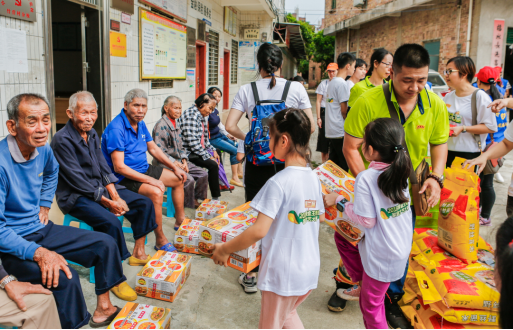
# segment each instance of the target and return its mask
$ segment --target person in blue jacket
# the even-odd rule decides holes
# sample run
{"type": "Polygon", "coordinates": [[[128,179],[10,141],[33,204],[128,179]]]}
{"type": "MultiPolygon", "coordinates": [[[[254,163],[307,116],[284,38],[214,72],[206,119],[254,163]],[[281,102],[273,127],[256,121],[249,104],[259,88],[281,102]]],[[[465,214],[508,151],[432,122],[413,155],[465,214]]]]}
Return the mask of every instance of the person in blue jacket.
{"type": "Polygon", "coordinates": [[[55,298],[62,328],[67,329],[79,328],[89,323],[91,327],[107,327],[122,309],[111,304],[109,290],[128,285],[124,276],[119,251],[115,241],[107,234],[79,229],[74,227],[57,225],[50,221],[48,215],[58,183],[59,165],[47,141],[51,126],[51,121],[48,101],[42,95],[26,93],[15,96],[7,104],[8,119],[6,123],[9,135],[0,142],[0,256],[5,270],[20,281],[41,284],[51,290],[55,298]],[[67,259],[88,268],[95,267],[97,306],[92,317],[88,311],[77,272],[68,266],[67,259]]]}

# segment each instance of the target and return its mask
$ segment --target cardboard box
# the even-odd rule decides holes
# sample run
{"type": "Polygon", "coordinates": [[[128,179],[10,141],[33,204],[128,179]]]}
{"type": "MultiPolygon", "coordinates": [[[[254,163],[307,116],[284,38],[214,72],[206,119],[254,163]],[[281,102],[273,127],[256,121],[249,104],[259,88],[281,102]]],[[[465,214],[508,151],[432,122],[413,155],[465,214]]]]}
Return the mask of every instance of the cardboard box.
{"type": "Polygon", "coordinates": [[[145,305],[132,302],[128,302],[107,328],[108,329],[170,329],[171,319],[171,310],[167,308],[157,307],[149,305],[145,305]]]}
{"type": "MultiPolygon", "coordinates": [[[[218,243],[227,242],[239,235],[253,224],[256,220],[258,213],[249,206],[250,201],[227,212],[213,219],[204,222],[200,225],[199,250],[200,255],[212,256],[214,244],[218,243]]],[[[247,273],[259,265],[261,257],[261,241],[258,241],[247,249],[235,252],[229,256],[229,266],[236,269],[247,273]]]]}
{"type": "MultiPolygon", "coordinates": [[[[355,181],[353,177],[330,160],[314,169],[321,183],[322,191],[323,195],[328,194],[328,191],[335,192],[343,196],[348,202],[354,202],[354,185],[355,181]]],[[[325,222],[351,243],[355,245],[361,240],[364,234],[364,227],[355,223],[336,208],[336,206],[331,206],[325,210],[325,222]]]]}
{"type": "Polygon", "coordinates": [[[135,292],[139,295],[166,301],[173,302],[180,291],[183,285],[190,274],[191,268],[191,256],[174,252],[168,252],[160,250],[149,261],[136,276],[136,281],[135,292]]]}
{"type": "Polygon", "coordinates": [[[195,213],[195,219],[201,221],[208,220],[218,216],[223,213],[227,211],[228,203],[227,201],[221,201],[217,200],[205,199],[197,209],[195,213]]]}
{"type": "Polygon", "coordinates": [[[186,218],[179,228],[175,234],[174,245],[178,251],[188,253],[193,253],[198,254],[199,232],[199,227],[203,221],[193,220],[186,218]]]}

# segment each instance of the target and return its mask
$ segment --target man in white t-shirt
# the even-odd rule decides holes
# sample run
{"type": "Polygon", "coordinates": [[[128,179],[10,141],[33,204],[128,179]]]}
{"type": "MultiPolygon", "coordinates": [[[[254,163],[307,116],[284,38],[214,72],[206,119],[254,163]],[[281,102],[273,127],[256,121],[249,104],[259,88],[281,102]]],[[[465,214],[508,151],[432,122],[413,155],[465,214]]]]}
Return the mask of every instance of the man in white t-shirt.
{"type": "Polygon", "coordinates": [[[349,169],[342,150],[343,146],[344,132],[344,122],[347,115],[348,108],[347,104],[350,94],[350,90],[344,78],[354,73],[356,58],[353,54],[346,52],[339,55],[337,59],[338,69],[337,76],[331,80],[328,86],[326,100],[326,122],[325,135],[330,141],[330,146],[329,159],[345,170],[349,169]]]}
{"type": "Polygon", "coordinates": [[[326,73],[327,72],[330,79],[323,80],[318,86],[316,90],[317,97],[316,102],[317,126],[319,127],[317,144],[316,151],[321,152],[322,160],[323,163],[328,160],[329,148],[329,141],[325,135],[325,126],[326,121],[325,116],[327,90],[329,82],[337,75],[338,67],[337,63],[330,63],[327,67],[326,73]]]}

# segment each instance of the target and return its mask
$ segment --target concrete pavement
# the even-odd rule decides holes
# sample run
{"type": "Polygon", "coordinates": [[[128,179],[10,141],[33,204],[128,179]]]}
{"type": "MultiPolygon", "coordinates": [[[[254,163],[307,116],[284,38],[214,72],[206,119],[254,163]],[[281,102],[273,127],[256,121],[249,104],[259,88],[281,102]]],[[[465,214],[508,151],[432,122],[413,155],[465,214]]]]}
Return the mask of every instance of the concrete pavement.
{"type": "MultiPolygon", "coordinates": [[[[260,293],[249,295],[244,292],[237,281],[240,272],[233,269],[216,266],[209,258],[193,255],[191,274],[175,301],[171,303],[149,298],[138,297],[137,302],[170,308],[172,312],[171,328],[258,328],[260,308],[260,293]]],[[[348,302],[345,311],[338,313],[330,312],[326,306],[329,299],[334,290],[333,269],[338,266],[339,256],[333,240],[333,230],[322,223],[319,238],[321,257],[321,268],[318,287],[297,310],[306,328],[364,328],[362,316],[357,302],[348,302]]],[[[495,245],[495,228],[506,218],[505,207],[508,187],[513,167],[512,156],[501,170],[506,182],[502,184],[494,183],[497,197],[493,210],[492,226],[481,228],[481,235],[489,242],[495,245]]],[[[96,303],[94,285],[89,283],[89,269],[72,266],[78,271],[90,313],[93,313],[96,303]]],[[[229,207],[232,208],[244,203],[244,188],[235,187],[233,193],[223,192],[221,199],[230,202],[229,207]]],[[[124,262],[123,267],[130,286],[134,287],[136,274],[143,267],[132,267],[124,262]]],[[[317,137],[317,129],[312,136],[310,142],[314,162],[321,163],[320,153],[315,152],[317,137]]],[[[174,238],[173,224],[174,219],[164,217],[164,228],[170,240],[174,238]]],[[[150,234],[145,252],[153,254],[154,236],[150,234]]],[[[134,240],[130,235],[125,235],[129,250],[133,250],[134,240]]],[[[114,305],[124,306],[125,302],[110,294],[114,305]]],[[[315,94],[309,90],[312,105],[315,109],[315,94]]],[[[187,208],[187,216],[194,217],[194,210],[187,208]]],[[[225,168],[230,171],[229,166],[225,168]]]]}

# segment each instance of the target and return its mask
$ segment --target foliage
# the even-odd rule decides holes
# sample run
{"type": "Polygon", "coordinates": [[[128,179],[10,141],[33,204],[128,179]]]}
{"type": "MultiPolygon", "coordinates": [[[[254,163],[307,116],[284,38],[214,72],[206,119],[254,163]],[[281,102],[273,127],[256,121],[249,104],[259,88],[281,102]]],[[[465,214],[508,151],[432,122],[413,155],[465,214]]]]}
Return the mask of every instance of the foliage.
{"type": "Polygon", "coordinates": [[[335,48],[335,37],[331,36],[324,36],[323,31],[315,32],[311,25],[307,22],[299,21],[289,13],[287,17],[288,22],[300,24],[301,33],[305,44],[306,58],[308,59],[296,58],[299,64],[298,67],[298,71],[302,73],[306,76],[308,74],[309,66],[309,61],[312,60],[315,62],[321,63],[321,72],[325,71],[328,64],[333,61],[335,48]]]}

